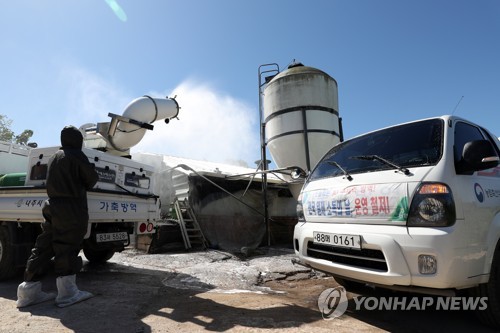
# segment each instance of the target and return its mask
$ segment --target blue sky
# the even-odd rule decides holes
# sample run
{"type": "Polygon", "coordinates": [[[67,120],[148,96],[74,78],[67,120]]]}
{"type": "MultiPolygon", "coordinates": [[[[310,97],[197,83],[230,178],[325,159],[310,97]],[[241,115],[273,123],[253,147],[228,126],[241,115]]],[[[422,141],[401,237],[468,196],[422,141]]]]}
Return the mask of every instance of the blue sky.
{"type": "Polygon", "coordinates": [[[400,122],[451,113],[463,97],[454,113],[488,127],[495,135],[500,136],[500,0],[307,0],[268,1],[206,0],[115,0],[127,17],[116,15],[111,8],[112,0],[17,0],[0,2],[0,112],[13,120],[12,128],[17,134],[26,129],[34,130],[33,140],[41,146],[58,145],[60,128],[68,124],[79,125],[107,121],[108,112],[120,114],[130,101],[145,94],[156,96],[176,96],[182,108],[178,119],[167,125],[159,122],[135,150],[163,153],[176,156],[220,162],[244,161],[252,166],[259,157],[258,66],[267,63],[277,63],[283,69],[295,59],[307,65],[323,70],[337,80],[339,87],[339,107],[346,138],[400,122]]]}

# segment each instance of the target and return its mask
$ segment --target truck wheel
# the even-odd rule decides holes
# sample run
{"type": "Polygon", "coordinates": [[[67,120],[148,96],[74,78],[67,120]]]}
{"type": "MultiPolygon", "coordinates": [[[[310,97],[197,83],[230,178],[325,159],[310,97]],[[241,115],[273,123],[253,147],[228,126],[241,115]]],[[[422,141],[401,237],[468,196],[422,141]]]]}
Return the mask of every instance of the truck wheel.
{"type": "Polygon", "coordinates": [[[480,285],[472,290],[472,295],[479,297],[487,297],[487,309],[476,311],[477,316],[482,323],[486,325],[497,329],[500,328],[500,241],[496,247],[495,254],[492,263],[490,275],[488,283],[480,285]]]}
{"type": "Polygon", "coordinates": [[[13,277],[17,273],[17,269],[14,264],[14,256],[13,249],[10,243],[10,237],[8,229],[4,226],[0,226],[0,280],[5,280],[13,277]]]}
{"type": "Polygon", "coordinates": [[[107,261],[112,258],[115,252],[114,250],[108,250],[110,249],[103,250],[99,250],[91,249],[87,247],[84,247],[83,250],[85,256],[89,262],[94,263],[103,263],[107,261]]]}

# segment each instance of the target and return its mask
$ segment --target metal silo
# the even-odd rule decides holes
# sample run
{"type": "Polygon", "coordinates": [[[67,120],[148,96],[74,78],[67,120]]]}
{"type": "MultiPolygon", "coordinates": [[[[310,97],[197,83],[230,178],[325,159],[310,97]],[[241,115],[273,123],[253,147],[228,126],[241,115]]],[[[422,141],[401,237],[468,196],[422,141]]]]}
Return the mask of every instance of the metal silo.
{"type": "Polygon", "coordinates": [[[286,70],[279,73],[266,84],[263,91],[263,119],[265,130],[266,144],[276,165],[280,168],[298,166],[307,171],[311,170],[319,160],[332,146],[341,141],[341,133],[338,108],[338,91],[337,82],[330,76],[321,70],[296,63],[289,66],[286,70]]]}

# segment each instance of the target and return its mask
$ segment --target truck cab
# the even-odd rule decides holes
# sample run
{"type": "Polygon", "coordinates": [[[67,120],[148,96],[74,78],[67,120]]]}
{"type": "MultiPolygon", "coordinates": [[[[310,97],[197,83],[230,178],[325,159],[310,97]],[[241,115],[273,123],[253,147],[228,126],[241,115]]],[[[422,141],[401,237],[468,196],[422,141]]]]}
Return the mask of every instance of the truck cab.
{"type": "Polygon", "coordinates": [[[329,273],[342,282],[362,282],[386,288],[433,294],[449,295],[465,289],[478,291],[489,297],[490,324],[500,326],[500,171],[499,167],[500,143],[487,129],[461,118],[450,115],[401,124],[365,134],[343,142],[333,147],[320,161],[309,175],[300,194],[297,207],[299,219],[294,231],[294,247],[300,263],[317,270],[329,273]]]}

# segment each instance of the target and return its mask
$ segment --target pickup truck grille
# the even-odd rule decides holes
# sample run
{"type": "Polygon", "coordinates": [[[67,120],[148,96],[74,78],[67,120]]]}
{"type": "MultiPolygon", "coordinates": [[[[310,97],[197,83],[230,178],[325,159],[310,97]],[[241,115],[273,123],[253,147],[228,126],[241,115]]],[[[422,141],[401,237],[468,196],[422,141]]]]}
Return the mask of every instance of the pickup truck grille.
{"type": "Polygon", "coordinates": [[[316,244],[311,241],[309,241],[307,245],[307,255],[314,258],[328,260],[335,263],[343,264],[363,268],[377,270],[383,272],[387,272],[388,270],[386,261],[382,251],[370,249],[363,249],[359,250],[332,246],[320,244],[316,244]]]}

